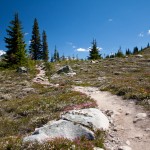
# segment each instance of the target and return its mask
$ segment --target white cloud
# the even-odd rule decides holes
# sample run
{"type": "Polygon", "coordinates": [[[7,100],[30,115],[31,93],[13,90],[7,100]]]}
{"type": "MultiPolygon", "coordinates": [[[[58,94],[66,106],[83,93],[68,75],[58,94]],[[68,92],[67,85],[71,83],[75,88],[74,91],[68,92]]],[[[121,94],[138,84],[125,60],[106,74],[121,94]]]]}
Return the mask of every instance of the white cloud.
{"type": "Polygon", "coordinates": [[[148,30],[148,35],[150,35],[150,30],[148,30]]]}
{"type": "Polygon", "coordinates": [[[99,47],[97,47],[100,52],[103,48],[99,47]]]}
{"type": "Polygon", "coordinates": [[[88,49],[82,48],[78,48],[77,51],[80,52],[88,52],[89,51],[89,47],[88,49]]]}
{"type": "Polygon", "coordinates": [[[114,20],[110,18],[110,19],[107,20],[110,22],[112,22],[114,20]]]}
{"type": "Polygon", "coordinates": [[[24,33],[25,36],[29,34],[30,33],[25,32],[27,33],[24,33]]]}
{"type": "Polygon", "coordinates": [[[140,37],[144,37],[144,33],[143,32],[139,33],[138,37],[139,36],[140,37]]]}
{"type": "Polygon", "coordinates": [[[5,54],[7,53],[3,50],[0,50],[0,56],[5,54]]]}
{"type": "MultiPolygon", "coordinates": [[[[91,47],[87,48],[81,48],[75,49],[79,52],[89,52],[91,49],[91,47]]],[[[100,52],[103,48],[99,47],[97,47],[100,52]]]]}

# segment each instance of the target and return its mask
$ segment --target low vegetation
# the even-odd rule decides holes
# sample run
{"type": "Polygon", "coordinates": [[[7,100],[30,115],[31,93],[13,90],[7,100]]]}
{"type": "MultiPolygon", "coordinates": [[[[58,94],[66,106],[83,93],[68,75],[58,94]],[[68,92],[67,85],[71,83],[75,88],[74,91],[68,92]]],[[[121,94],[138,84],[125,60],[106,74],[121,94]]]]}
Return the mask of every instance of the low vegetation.
{"type": "Polygon", "coordinates": [[[60,87],[53,87],[42,85],[35,83],[30,82],[34,76],[29,74],[31,73],[25,74],[19,74],[14,70],[4,70],[0,72],[2,86],[0,88],[0,106],[1,104],[0,111],[0,149],[4,150],[8,150],[35,149],[67,149],[86,149],[84,148],[92,149],[94,145],[103,146],[103,133],[97,132],[97,136],[96,140],[92,141],[87,141],[84,137],[80,139],[76,139],[75,141],[71,141],[66,139],[55,139],[44,144],[34,143],[35,144],[28,143],[24,144],[22,141],[23,137],[27,135],[32,133],[36,128],[40,127],[46,123],[51,120],[58,119],[61,113],[65,111],[71,110],[75,108],[78,109],[91,107],[95,107],[97,106],[95,102],[84,94],[78,92],[72,91],[70,84],[63,82],[60,87]]]}
{"type": "MultiPolygon", "coordinates": [[[[35,143],[28,143],[24,144],[22,141],[23,137],[32,133],[34,129],[42,126],[51,120],[58,119],[61,113],[75,108],[77,109],[93,107],[97,106],[95,102],[84,94],[78,92],[72,91],[72,85],[93,86],[98,87],[100,90],[109,91],[117,95],[122,96],[126,99],[133,99],[137,101],[137,103],[144,105],[144,107],[150,110],[150,85],[149,87],[150,79],[150,48],[141,51],[142,56],[140,58],[135,55],[122,58],[111,58],[96,60],[81,61],[81,60],[54,62],[56,63],[50,63],[46,62],[45,65],[46,73],[51,83],[58,84],[60,85],[57,87],[51,87],[46,85],[42,85],[32,82],[33,77],[38,73],[34,70],[30,69],[28,74],[20,74],[16,72],[16,70],[4,68],[1,64],[0,77],[0,81],[1,85],[0,90],[0,138],[0,149],[5,150],[38,149],[36,150],[49,149],[93,149],[94,146],[99,147],[103,147],[104,139],[105,134],[99,131],[96,132],[96,139],[93,141],[89,141],[84,138],[85,137],[72,141],[60,138],[43,144],[35,143]],[[64,74],[62,74],[55,78],[51,78],[58,69],[64,65],[70,65],[76,74],[76,75],[69,77],[64,74]]],[[[35,62],[31,61],[29,64],[30,68],[34,68],[35,62]]],[[[35,63],[39,65],[41,61],[35,63]]]]}
{"type": "Polygon", "coordinates": [[[126,99],[129,99],[136,100],[137,103],[140,104],[144,105],[145,108],[150,109],[150,85],[149,87],[150,79],[150,48],[146,48],[139,54],[143,56],[133,55],[129,55],[128,57],[120,58],[117,57],[113,58],[109,58],[92,61],[78,61],[62,62],[61,64],[57,63],[56,68],[58,68],[63,65],[68,64],[70,65],[77,74],[78,75],[74,76],[68,81],[68,76],[67,78],[64,74],[59,78],[58,76],[57,80],[51,80],[51,82],[58,83],[62,81],[62,78],[64,83],[65,81],[73,85],[89,86],[93,86],[97,87],[101,90],[105,91],[109,91],[116,95],[121,96],[126,99]]]}

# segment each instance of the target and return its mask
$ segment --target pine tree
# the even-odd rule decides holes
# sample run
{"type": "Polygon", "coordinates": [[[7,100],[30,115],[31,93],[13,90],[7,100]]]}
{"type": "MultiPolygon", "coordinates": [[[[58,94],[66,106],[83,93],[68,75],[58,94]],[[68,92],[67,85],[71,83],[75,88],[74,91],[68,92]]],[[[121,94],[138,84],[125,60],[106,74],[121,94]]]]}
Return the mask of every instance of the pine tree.
{"type": "Polygon", "coordinates": [[[121,46],[118,51],[115,55],[115,57],[124,57],[124,55],[121,49],[121,46]]]}
{"type": "Polygon", "coordinates": [[[38,22],[36,18],[35,18],[33,27],[32,34],[31,42],[29,50],[30,50],[29,53],[30,51],[30,55],[33,60],[38,60],[42,59],[42,53],[41,46],[41,42],[39,30],[38,22]]]}
{"type": "Polygon", "coordinates": [[[56,48],[56,45],[55,47],[54,54],[53,58],[55,62],[58,61],[59,61],[59,53],[56,48]]]}
{"type": "Polygon", "coordinates": [[[43,60],[47,62],[49,59],[49,53],[48,49],[47,38],[46,33],[47,32],[43,31],[42,36],[42,54],[43,60]]]}
{"type": "Polygon", "coordinates": [[[10,23],[11,25],[7,27],[10,28],[6,30],[7,34],[8,37],[5,37],[4,39],[6,44],[6,48],[8,49],[7,51],[6,60],[8,64],[8,65],[12,66],[14,65],[18,66],[25,65],[27,61],[26,52],[26,48],[25,50],[26,45],[24,39],[23,40],[24,36],[24,35],[22,31],[22,26],[18,16],[18,14],[17,12],[14,16],[14,21],[13,19],[10,23]]]}
{"type": "Polygon", "coordinates": [[[148,42],[147,47],[148,49],[150,46],[148,42]]]}
{"type": "Polygon", "coordinates": [[[133,53],[129,50],[131,49],[127,49],[126,51],[126,55],[131,55],[133,53]]]}
{"type": "Polygon", "coordinates": [[[95,39],[93,39],[92,44],[92,46],[90,50],[88,59],[94,59],[94,60],[102,58],[101,57],[100,53],[99,55],[99,50],[97,46],[97,43],[95,39]]]}
{"type": "Polygon", "coordinates": [[[137,45],[135,48],[134,46],[133,53],[134,54],[138,54],[139,51],[137,45]]]}
{"type": "Polygon", "coordinates": [[[65,59],[65,55],[63,53],[62,57],[62,61],[66,60],[65,59]]]}

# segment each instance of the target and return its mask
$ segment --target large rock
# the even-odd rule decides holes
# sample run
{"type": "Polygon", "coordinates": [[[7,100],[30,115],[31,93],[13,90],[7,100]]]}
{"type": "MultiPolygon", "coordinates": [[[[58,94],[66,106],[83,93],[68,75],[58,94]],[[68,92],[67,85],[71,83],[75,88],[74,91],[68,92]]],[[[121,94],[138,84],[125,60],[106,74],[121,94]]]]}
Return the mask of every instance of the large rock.
{"type": "Polygon", "coordinates": [[[25,67],[18,67],[17,70],[18,73],[27,73],[28,71],[29,70],[25,67]]]}
{"type": "Polygon", "coordinates": [[[61,68],[57,71],[57,74],[64,73],[73,73],[73,71],[71,67],[67,65],[61,68]]]}
{"type": "Polygon", "coordinates": [[[87,128],[82,126],[82,125],[77,124],[66,120],[60,120],[56,121],[52,121],[47,124],[44,126],[35,130],[35,132],[30,136],[24,138],[24,142],[31,141],[31,142],[35,141],[42,142],[56,138],[66,138],[71,140],[75,139],[79,137],[85,136],[87,139],[92,140],[94,139],[94,133],[87,128]]]}
{"type": "Polygon", "coordinates": [[[147,114],[145,113],[138,113],[135,117],[133,121],[135,123],[138,121],[145,119],[147,116],[147,114]]]}
{"type": "Polygon", "coordinates": [[[67,120],[80,124],[86,126],[95,130],[99,129],[102,130],[108,130],[109,126],[109,121],[105,115],[98,109],[94,108],[87,108],[89,109],[73,110],[72,110],[64,114],[62,114],[61,118],[67,120]]]}
{"type": "Polygon", "coordinates": [[[138,58],[143,58],[143,55],[139,54],[135,56],[138,58]]]}

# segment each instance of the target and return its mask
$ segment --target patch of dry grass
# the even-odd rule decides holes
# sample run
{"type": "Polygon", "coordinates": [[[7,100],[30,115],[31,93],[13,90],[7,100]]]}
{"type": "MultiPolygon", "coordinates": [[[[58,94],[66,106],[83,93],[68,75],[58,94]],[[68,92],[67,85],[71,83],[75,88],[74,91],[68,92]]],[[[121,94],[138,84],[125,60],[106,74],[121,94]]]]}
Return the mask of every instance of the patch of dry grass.
{"type": "Polygon", "coordinates": [[[73,92],[69,82],[63,81],[60,87],[51,87],[46,85],[42,85],[34,83],[31,83],[32,77],[29,75],[24,75],[18,74],[12,70],[5,70],[0,72],[2,84],[0,93],[1,92],[2,95],[6,94],[11,95],[10,99],[2,98],[0,102],[0,149],[9,149],[13,150],[28,149],[49,149],[70,148],[73,144],[78,149],[84,149],[86,146],[92,149],[94,145],[93,141],[83,140],[70,141],[65,139],[58,139],[49,142],[42,145],[37,143],[33,144],[30,143],[26,144],[22,143],[22,140],[25,135],[30,134],[36,129],[34,128],[40,127],[46,123],[51,120],[58,119],[61,113],[75,108],[78,109],[91,107],[95,107],[97,106],[95,102],[84,94],[74,91],[73,92]],[[29,90],[23,90],[27,88],[29,90]],[[21,95],[20,97],[17,95],[21,95]]]}
{"type": "MultiPolygon", "coordinates": [[[[71,85],[92,86],[99,87],[100,90],[109,91],[117,95],[122,96],[126,99],[135,99],[138,103],[143,105],[148,109],[150,109],[150,48],[142,51],[142,53],[143,57],[141,58],[134,56],[130,56],[126,58],[113,58],[95,61],[95,64],[90,61],[72,61],[67,63],[73,68],[73,69],[77,74],[76,76],[68,78],[69,77],[63,76],[62,76],[53,82],[57,83],[63,79],[63,82],[68,81],[71,85]]],[[[62,62],[61,66],[65,65],[62,62]]]]}

